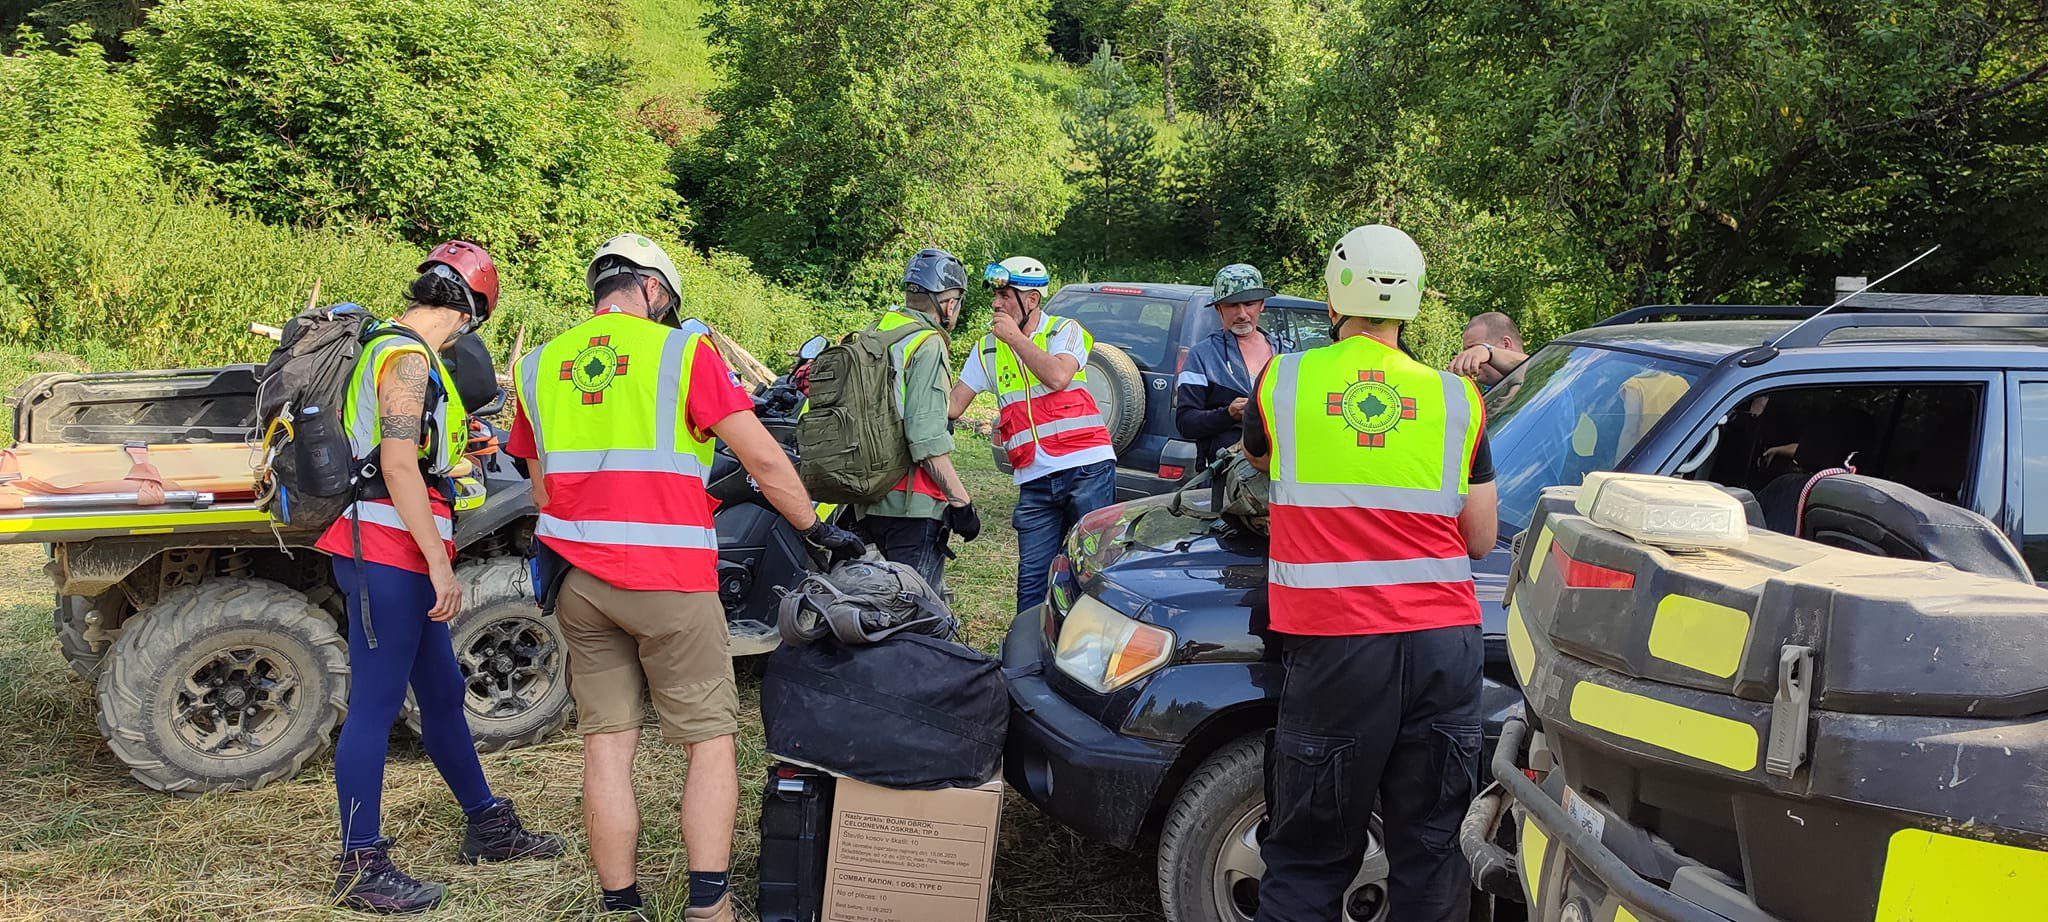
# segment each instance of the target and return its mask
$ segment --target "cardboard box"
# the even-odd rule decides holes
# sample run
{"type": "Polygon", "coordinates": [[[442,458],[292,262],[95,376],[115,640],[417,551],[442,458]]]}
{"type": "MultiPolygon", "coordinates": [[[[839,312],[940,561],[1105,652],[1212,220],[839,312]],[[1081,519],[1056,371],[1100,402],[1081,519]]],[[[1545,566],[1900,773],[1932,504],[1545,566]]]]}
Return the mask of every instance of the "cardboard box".
{"type": "Polygon", "coordinates": [[[1003,791],[999,778],[980,787],[924,791],[892,790],[840,777],[836,785],[822,922],[979,922],[987,916],[1003,791]]]}

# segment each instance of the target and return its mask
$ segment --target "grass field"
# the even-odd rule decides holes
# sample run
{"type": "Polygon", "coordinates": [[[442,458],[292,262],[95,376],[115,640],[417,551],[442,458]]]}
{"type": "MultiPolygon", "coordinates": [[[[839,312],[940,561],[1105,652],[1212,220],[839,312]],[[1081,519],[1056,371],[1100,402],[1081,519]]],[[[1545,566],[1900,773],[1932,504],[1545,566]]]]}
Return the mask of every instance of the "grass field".
{"type": "Polygon", "coordinates": [[[717,78],[701,17],[710,9],[709,0],[624,0],[623,7],[629,57],[636,71],[627,93],[628,103],[638,108],[652,123],[674,130],[677,140],[695,135],[711,125],[715,118],[704,106],[704,96],[714,85],[717,78]]]}
{"type": "MultiPolygon", "coordinates": [[[[330,764],[320,756],[296,778],[253,792],[181,800],[149,791],[132,779],[99,739],[91,690],[62,664],[50,629],[50,586],[40,570],[40,548],[0,548],[0,919],[248,919],[361,918],[324,907],[338,831],[330,764]]],[[[595,880],[584,856],[578,795],[580,750],[576,736],[565,734],[536,747],[483,757],[495,793],[514,799],[531,825],[568,835],[572,853],[560,862],[471,867],[455,861],[462,816],[415,741],[400,729],[387,770],[385,833],[397,838],[396,857],[412,873],[450,883],[451,901],[429,919],[586,918],[596,906],[595,880]]],[[[1150,858],[1084,843],[1012,794],[1005,810],[991,918],[1005,920],[1157,920],[1150,858]]],[[[968,436],[957,453],[988,526],[978,542],[962,546],[949,576],[971,644],[993,652],[1010,617],[1016,542],[1006,523],[1015,491],[994,468],[984,441],[968,436]]],[[[686,863],[674,813],[686,771],[682,751],[656,743],[650,732],[637,774],[644,817],[642,883],[661,903],[661,919],[680,919],[686,863]]],[[[765,768],[755,682],[743,679],[742,804],[735,853],[735,891],[751,919],[758,794],[765,768]]]]}

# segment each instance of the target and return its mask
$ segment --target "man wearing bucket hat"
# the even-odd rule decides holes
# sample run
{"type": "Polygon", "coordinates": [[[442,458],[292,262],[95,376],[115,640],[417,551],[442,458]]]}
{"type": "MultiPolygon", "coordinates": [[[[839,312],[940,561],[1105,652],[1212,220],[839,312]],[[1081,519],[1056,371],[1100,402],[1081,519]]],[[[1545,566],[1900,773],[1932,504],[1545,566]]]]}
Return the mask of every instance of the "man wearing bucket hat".
{"type": "Polygon", "coordinates": [[[1078,322],[1046,313],[1041,307],[1049,292],[1049,276],[1043,264],[1029,257],[1012,257],[986,267],[983,284],[990,289],[994,314],[990,329],[965,362],[951,396],[949,416],[958,419],[977,393],[995,391],[998,404],[997,440],[1013,468],[1020,494],[1011,519],[1019,537],[1018,612],[1042,602],[1049,588],[1049,566],[1068,530],[1084,515],[1115,502],[1115,450],[1102,414],[1085,385],[1093,338],[1078,322]]]}
{"type": "Polygon", "coordinates": [[[1198,458],[1207,463],[1220,450],[1237,441],[1241,423],[1256,381],[1270,358],[1283,350],[1277,337],[1258,326],[1266,300],[1276,294],[1265,282],[1259,270],[1249,264],[1232,264],[1217,272],[1212,288],[1212,305],[1219,316],[1220,328],[1191,348],[1177,381],[1174,397],[1177,429],[1182,437],[1197,443],[1198,458]]]}
{"type": "Polygon", "coordinates": [[[1469,868],[1457,847],[1458,827],[1474,791],[1481,740],[1481,614],[1470,566],[1496,545],[1497,498],[1479,394],[1469,379],[1416,362],[1398,347],[1401,325],[1417,315],[1424,285],[1424,258],[1414,241],[1395,227],[1375,225],[1353,229],[1333,248],[1325,270],[1333,343],[1270,361],[1245,418],[1245,450],[1272,475],[1268,593],[1269,625],[1280,641],[1285,669],[1276,729],[1269,735],[1265,777],[1270,803],[1257,922],[1318,922],[1342,917],[1345,895],[1371,842],[1366,819],[1376,800],[1383,823],[1390,917],[1417,922],[1465,920],[1470,900],[1469,868]]]}

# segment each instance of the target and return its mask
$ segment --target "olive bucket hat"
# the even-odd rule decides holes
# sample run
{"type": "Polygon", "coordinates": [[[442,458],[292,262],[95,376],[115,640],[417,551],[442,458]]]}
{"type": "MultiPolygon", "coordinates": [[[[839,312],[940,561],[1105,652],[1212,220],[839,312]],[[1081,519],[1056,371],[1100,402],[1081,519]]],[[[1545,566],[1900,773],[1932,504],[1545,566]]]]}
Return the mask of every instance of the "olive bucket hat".
{"type": "Polygon", "coordinates": [[[1259,270],[1248,264],[1232,264],[1221,269],[1216,275],[1212,288],[1212,302],[1217,305],[1228,305],[1268,299],[1277,294],[1265,282],[1259,270]]]}

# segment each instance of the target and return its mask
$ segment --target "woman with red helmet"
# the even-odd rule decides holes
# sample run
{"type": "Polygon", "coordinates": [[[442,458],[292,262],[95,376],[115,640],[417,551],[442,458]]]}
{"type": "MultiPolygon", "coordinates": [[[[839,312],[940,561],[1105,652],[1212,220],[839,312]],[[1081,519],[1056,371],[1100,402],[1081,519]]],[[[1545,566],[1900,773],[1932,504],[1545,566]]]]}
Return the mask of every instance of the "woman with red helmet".
{"type": "Polygon", "coordinates": [[[376,325],[367,333],[347,391],[343,414],[361,484],[359,497],[315,544],[331,556],[336,583],[348,606],[351,682],[347,715],[336,743],[334,767],[344,845],[332,896],[343,907],[375,913],[413,913],[437,905],[446,887],[416,880],[395,867],[381,832],[381,791],[389,734],[410,686],[419,711],[422,744],[469,819],[460,855],[469,862],[561,855],[562,839],[526,831],[509,802],[492,796],[473,745],[464,711],[466,684],[454,655],[447,622],[462,611],[462,593],[453,571],[453,473],[468,437],[466,409],[437,353],[490,318],[499,297],[498,273],[490,255],[473,243],[449,240],[429,252],[409,290],[409,306],[396,320],[376,325]]]}

